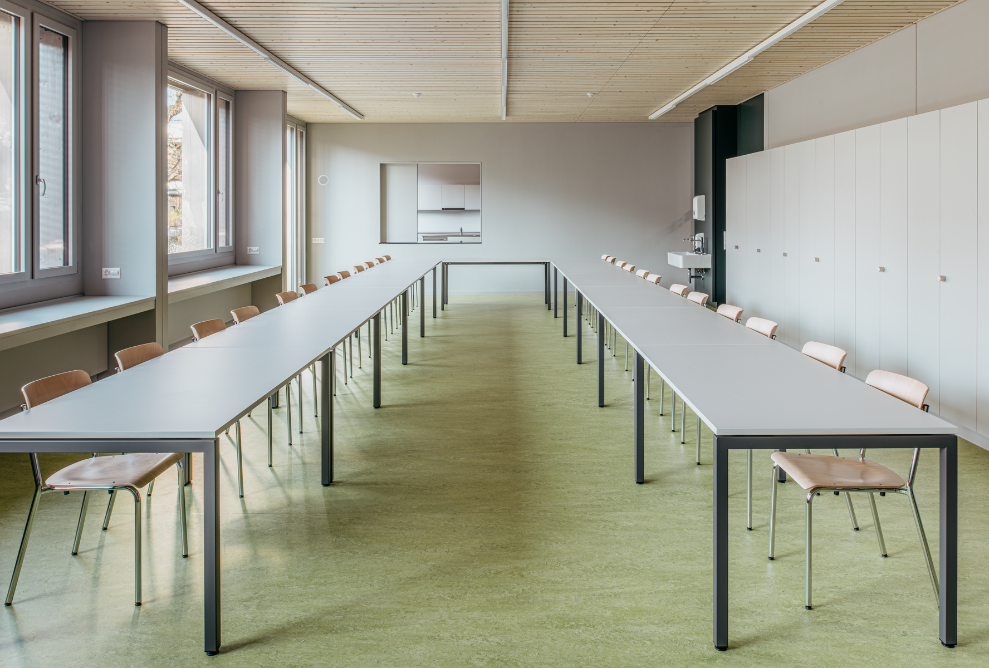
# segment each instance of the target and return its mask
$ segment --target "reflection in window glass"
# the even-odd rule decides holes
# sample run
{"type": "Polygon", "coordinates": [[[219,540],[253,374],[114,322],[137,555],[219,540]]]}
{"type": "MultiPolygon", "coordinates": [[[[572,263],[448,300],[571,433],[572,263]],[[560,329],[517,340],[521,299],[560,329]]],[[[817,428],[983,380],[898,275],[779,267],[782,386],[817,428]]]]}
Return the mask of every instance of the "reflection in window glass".
{"type": "Polygon", "coordinates": [[[20,130],[15,99],[19,96],[17,75],[18,53],[17,37],[19,28],[17,17],[0,12],[0,274],[8,274],[23,271],[23,234],[19,212],[16,176],[16,163],[19,147],[20,130]]]}
{"type": "Polygon", "coordinates": [[[168,115],[168,173],[168,253],[174,253],[202,250],[214,247],[209,217],[209,194],[211,186],[209,175],[209,119],[210,95],[192,87],[170,80],[167,93],[168,115]]]}
{"type": "Polygon", "coordinates": [[[221,248],[232,246],[231,213],[231,205],[229,196],[232,191],[231,186],[232,171],[231,164],[232,125],[231,102],[218,97],[217,188],[217,229],[218,237],[217,246],[221,248]]]}
{"type": "Polygon", "coordinates": [[[71,265],[68,193],[68,37],[41,26],[40,33],[38,74],[39,95],[38,124],[40,170],[39,175],[39,241],[40,269],[49,269],[71,265]]]}

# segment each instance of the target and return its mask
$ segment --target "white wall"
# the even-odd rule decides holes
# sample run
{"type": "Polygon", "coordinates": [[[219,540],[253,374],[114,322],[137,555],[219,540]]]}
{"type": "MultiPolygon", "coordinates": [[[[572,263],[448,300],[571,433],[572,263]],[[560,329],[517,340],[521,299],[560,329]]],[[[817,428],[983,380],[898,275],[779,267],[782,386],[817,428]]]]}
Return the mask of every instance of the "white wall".
{"type": "Polygon", "coordinates": [[[847,372],[863,379],[875,368],[912,376],[932,388],[927,399],[932,411],[962,427],[989,437],[989,98],[728,160],[727,174],[728,301],[745,309],[744,317],[763,316],[781,323],[779,339],[799,350],[810,339],[838,346],[847,351],[847,372]],[[771,275],[762,268],[767,260],[781,265],[771,275]],[[758,206],[782,198],[784,206],[758,206]]]}
{"type": "MultiPolygon", "coordinates": [[[[322,284],[322,276],[387,253],[393,257],[502,258],[599,256],[607,252],[664,275],[663,283],[686,282],[686,270],[675,270],[666,263],[666,251],[687,248],[682,239],[692,233],[693,124],[544,124],[310,124],[308,136],[308,280],[322,284]],[[380,244],[380,163],[482,162],[483,242],[479,245],[380,244]],[[325,237],[324,245],[311,245],[311,237],[325,237]],[[317,182],[322,174],[329,178],[325,187],[317,182]]],[[[450,292],[477,293],[542,292],[542,275],[539,267],[454,267],[450,292]]]]}
{"type": "Polygon", "coordinates": [[[986,74],[986,65],[989,61],[989,41],[984,34],[989,22],[989,0],[968,0],[927,19],[777,87],[765,93],[765,147],[773,148],[964,103],[989,98],[989,78],[986,74]]]}

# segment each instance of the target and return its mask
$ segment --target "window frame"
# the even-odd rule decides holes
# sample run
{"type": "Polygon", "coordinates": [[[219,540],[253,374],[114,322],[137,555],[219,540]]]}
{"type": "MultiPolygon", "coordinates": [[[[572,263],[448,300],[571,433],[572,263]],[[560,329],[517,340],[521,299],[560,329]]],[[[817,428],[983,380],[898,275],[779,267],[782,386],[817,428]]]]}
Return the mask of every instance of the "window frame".
{"type": "MultiPolygon", "coordinates": [[[[207,192],[212,192],[213,196],[208,198],[208,216],[212,239],[212,248],[174,253],[166,253],[169,277],[205,270],[236,265],[236,225],[233,217],[235,192],[233,173],[235,157],[234,135],[235,111],[235,98],[233,91],[220,87],[216,82],[196,74],[169,61],[166,85],[170,86],[172,81],[197,89],[211,96],[209,113],[210,133],[208,140],[208,177],[207,192]],[[231,115],[229,128],[230,158],[230,191],[227,198],[231,223],[229,245],[219,246],[219,229],[217,223],[219,162],[218,158],[219,140],[219,98],[229,102],[231,115]]],[[[163,138],[167,143],[167,127],[163,138]]],[[[167,104],[167,95],[162,104],[167,104]]]]}
{"type": "Polygon", "coordinates": [[[78,34],[76,30],[56,20],[35,12],[32,28],[32,128],[31,132],[33,171],[24,173],[31,175],[28,185],[32,192],[32,274],[35,279],[78,274],[81,260],[80,219],[76,207],[78,200],[78,188],[75,167],[77,153],[76,145],[78,113],[76,108],[77,94],[75,77],[78,64],[78,34]],[[40,199],[42,190],[37,181],[40,176],[40,87],[38,80],[40,73],[40,35],[43,27],[68,37],[67,62],[67,101],[65,170],[66,190],[65,206],[68,219],[69,249],[70,265],[43,269],[40,262],[41,215],[40,199]]]}
{"type": "Polygon", "coordinates": [[[0,0],[0,10],[18,19],[18,44],[17,61],[14,72],[16,78],[15,91],[17,98],[14,105],[17,147],[14,161],[13,192],[17,199],[16,203],[15,224],[19,227],[21,264],[20,271],[0,275],[0,285],[13,283],[30,281],[33,277],[34,258],[33,239],[33,221],[29,221],[29,200],[35,189],[28,187],[25,176],[31,172],[33,147],[28,151],[28,113],[32,110],[28,103],[30,89],[28,82],[31,73],[28,64],[31,60],[27,46],[29,37],[33,41],[31,12],[26,8],[0,0]]]}
{"type": "Polygon", "coordinates": [[[285,253],[283,257],[283,266],[292,273],[287,280],[289,290],[307,282],[307,249],[308,221],[306,207],[306,147],[307,123],[287,115],[285,129],[286,135],[286,165],[285,176],[286,182],[283,186],[285,230],[285,253]],[[294,183],[289,182],[294,176],[294,183]]]}

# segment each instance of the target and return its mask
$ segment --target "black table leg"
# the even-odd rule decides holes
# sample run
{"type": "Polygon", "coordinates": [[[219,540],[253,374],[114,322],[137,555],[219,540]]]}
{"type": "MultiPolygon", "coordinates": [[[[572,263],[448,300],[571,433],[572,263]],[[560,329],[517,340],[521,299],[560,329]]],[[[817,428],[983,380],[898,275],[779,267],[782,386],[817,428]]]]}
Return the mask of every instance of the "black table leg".
{"type": "Polygon", "coordinates": [[[372,342],[373,354],[373,408],[380,408],[381,404],[381,313],[379,312],[373,316],[372,320],[373,324],[373,338],[372,342]]]}
{"type": "Polygon", "coordinates": [[[217,654],[221,645],[221,602],[220,501],[220,477],[219,440],[217,437],[203,449],[203,501],[204,555],[204,609],[205,631],[205,652],[209,655],[217,654]]]}
{"type": "Polygon", "coordinates": [[[713,472],[714,502],[714,538],[713,542],[714,550],[714,645],[717,650],[725,651],[728,647],[728,449],[726,440],[715,435],[714,440],[714,468],[713,472]]]}
{"type": "Polygon", "coordinates": [[[321,453],[321,463],[322,485],[327,486],[333,482],[333,416],[332,387],[331,382],[335,375],[335,355],[332,351],[320,359],[321,380],[320,403],[321,453]]]}
{"type": "Polygon", "coordinates": [[[565,277],[563,281],[564,290],[563,291],[563,337],[567,339],[568,333],[568,317],[567,313],[568,309],[568,279],[565,277]]]}
{"type": "Polygon", "coordinates": [[[424,276],[419,279],[419,298],[420,320],[420,334],[421,338],[425,336],[425,310],[424,306],[425,284],[425,278],[424,276]]]}
{"type": "Polygon", "coordinates": [[[599,311],[597,319],[598,323],[598,344],[597,348],[598,356],[598,397],[599,407],[604,407],[604,349],[605,336],[604,335],[604,315],[599,311]]]}
{"type": "Polygon", "coordinates": [[[554,267],[553,272],[553,304],[554,318],[558,318],[558,271],[556,267],[554,267]]]}
{"type": "Polygon", "coordinates": [[[957,437],[948,435],[946,445],[940,449],[940,511],[939,566],[940,597],[939,608],[939,638],[945,647],[955,647],[957,643],[957,575],[958,513],[957,437]]]}
{"type": "Polygon", "coordinates": [[[432,286],[433,288],[432,293],[433,319],[437,318],[437,276],[436,267],[434,267],[432,271],[432,286]]]}
{"type": "Polygon", "coordinates": [[[633,348],[634,400],[634,439],[635,443],[634,464],[635,483],[644,484],[644,413],[645,408],[644,391],[645,378],[644,373],[644,360],[638,351],[633,348]]]}
{"type": "Polygon", "coordinates": [[[544,288],[545,302],[547,306],[547,310],[551,310],[550,285],[550,264],[546,263],[544,266],[544,288]]]}
{"type": "Polygon", "coordinates": [[[401,321],[402,345],[402,364],[407,366],[408,360],[408,319],[407,315],[408,311],[408,290],[405,290],[401,295],[401,299],[400,303],[402,316],[401,321]]]}
{"type": "Polygon", "coordinates": [[[577,304],[576,308],[577,316],[577,364],[582,364],[582,336],[581,315],[583,311],[583,299],[582,294],[577,291],[577,304]]]}

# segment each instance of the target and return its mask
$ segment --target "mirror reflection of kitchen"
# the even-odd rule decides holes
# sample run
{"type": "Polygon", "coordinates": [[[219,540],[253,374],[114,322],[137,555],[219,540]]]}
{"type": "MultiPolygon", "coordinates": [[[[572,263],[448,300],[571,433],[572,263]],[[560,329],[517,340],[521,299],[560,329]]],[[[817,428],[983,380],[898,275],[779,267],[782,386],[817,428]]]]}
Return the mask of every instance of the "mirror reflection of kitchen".
{"type": "Polygon", "coordinates": [[[418,202],[417,207],[418,241],[426,243],[481,243],[481,198],[480,183],[481,165],[477,163],[457,163],[453,164],[419,163],[417,167],[417,184],[418,202]]]}

